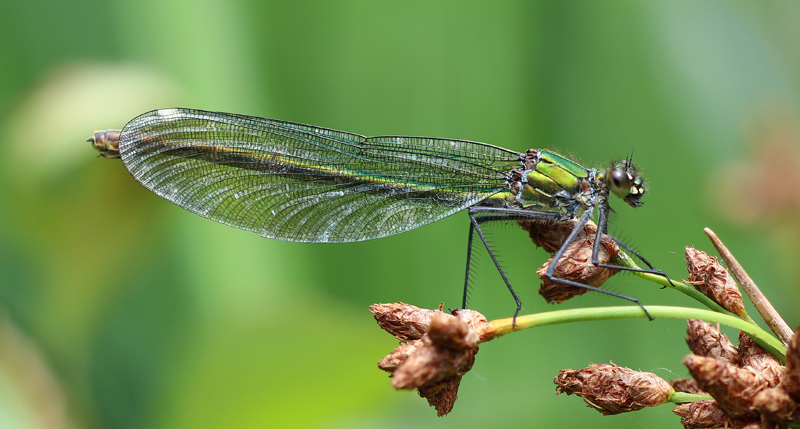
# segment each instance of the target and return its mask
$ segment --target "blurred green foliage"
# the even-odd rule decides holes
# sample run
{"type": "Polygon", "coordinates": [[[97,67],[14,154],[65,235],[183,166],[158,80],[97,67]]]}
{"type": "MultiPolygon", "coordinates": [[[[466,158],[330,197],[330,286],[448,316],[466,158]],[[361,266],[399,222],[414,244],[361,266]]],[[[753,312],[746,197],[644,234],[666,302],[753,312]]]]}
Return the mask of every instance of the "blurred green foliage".
{"type": "MultiPolygon", "coordinates": [[[[272,117],[366,134],[424,135],[482,141],[522,151],[530,147],[554,149],[588,165],[601,165],[631,152],[651,186],[643,208],[634,211],[619,204],[613,230],[676,279],[684,276],[682,249],[688,244],[712,251],[701,228],[713,227],[793,326],[799,323],[797,262],[800,251],[800,135],[798,117],[800,74],[800,3],[789,1],[609,1],[309,1],[1,0],[0,5],[0,287],[0,428],[500,427],[678,427],[668,406],[616,417],[602,417],[575,398],[555,397],[551,378],[561,369],[608,361],[672,378],[683,377],[684,323],[675,320],[631,321],[549,327],[513,335],[483,346],[473,371],[465,377],[453,414],[442,419],[413,393],[395,392],[374,364],[397,344],[375,326],[367,309],[369,303],[403,301],[430,308],[459,306],[468,222],[463,213],[407,234],[369,242],[338,245],[306,245],[272,241],[199,218],[161,200],[136,183],[116,160],[97,159],[85,139],[96,129],[119,128],[136,115],[155,108],[180,106],[272,117]]],[[[513,227],[491,231],[528,313],[553,309],[538,299],[535,270],[548,258],[513,227]]],[[[491,318],[511,316],[514,304],[486,257],[479,255],[470,305],[491,318]]],[[[606,285],[650,304],[694,305],[682,296],[622,274],[606,285]]],[[[595,294],[562,304],[567,307],[624,304],[595,294]]]]}

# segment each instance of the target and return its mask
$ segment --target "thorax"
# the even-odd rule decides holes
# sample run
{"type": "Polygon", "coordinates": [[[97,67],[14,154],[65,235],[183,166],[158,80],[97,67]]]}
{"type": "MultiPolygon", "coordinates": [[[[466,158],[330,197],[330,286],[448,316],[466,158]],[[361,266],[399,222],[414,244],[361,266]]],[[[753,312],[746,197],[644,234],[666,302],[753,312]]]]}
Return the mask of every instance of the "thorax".
{"type": "Polygon", "coordinates": [[[598,197],[597,172],[593,169],[588,169],[560,155],[544,150],[530,149],[521,155],[520,166],[511,170],[507,176],[508,192],[503,194],[504,205],[514,208],[561,213],[566,219],[580,215],[587,208],[595,205],[598,197]]]}

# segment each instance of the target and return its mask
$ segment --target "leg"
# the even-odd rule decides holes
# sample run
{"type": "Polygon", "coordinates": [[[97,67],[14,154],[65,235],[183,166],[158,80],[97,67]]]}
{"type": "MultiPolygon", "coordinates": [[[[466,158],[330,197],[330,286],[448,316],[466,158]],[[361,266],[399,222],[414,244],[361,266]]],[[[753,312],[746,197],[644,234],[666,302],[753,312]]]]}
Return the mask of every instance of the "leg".
{"type": "MultiPolygon", "coordinates": [[[[469,215],[471,223],[470,232],[470,245],[472,241],[472,232],[477,231],[478,235],[486,248],[497,269],[515,301],[516,305],[516,309],[514,313],[514,321],[521,308],[521,302],[518,297],[496,258],[481,229],[477,220],[470,210],[469,215]]],[[[466,295],[466,284],[465,286],[465,297],[466,295]]],[[[467,270],[467,275],[469,274],[469,270],[467,270]]],[[[468,250],[468,257],[470,254],[468,250]]]]}
{"type": "MultiPolygon", "coordinates": [[[[469,230],[468,241],[467,257],[465,278],[463,294],[462,303],[462,309],[466,309],[468,295],[469,283],[469,279],[471,262],[472,250],[473,238],[474,226],[471,221],[469,230]]],[[[471,220],[473,215],[470,215],[471,220]]]]}
{"type": "Polygon", "coordinates": [[[477,230],[478,234],[487,250],[495,265],[501,275],[517,305],[514,317],[516,317],[521,308],[521,304],[513,288],[499,264],[479,225],[484,222],[518,220],[549,220],[553,221],[562,219],[560,215],[556,213],[542,212],[533,212],[529,210],[483,207],[477,206],[470,208],[468,212],[470,219],[470,226],[468,242],[467,259],[462,308],[466,308],[469,284],[469,280],[474,232],[477,230]],[[479,217],[475,217],[474,214],[486,213],[486,215],[479,217]]]}

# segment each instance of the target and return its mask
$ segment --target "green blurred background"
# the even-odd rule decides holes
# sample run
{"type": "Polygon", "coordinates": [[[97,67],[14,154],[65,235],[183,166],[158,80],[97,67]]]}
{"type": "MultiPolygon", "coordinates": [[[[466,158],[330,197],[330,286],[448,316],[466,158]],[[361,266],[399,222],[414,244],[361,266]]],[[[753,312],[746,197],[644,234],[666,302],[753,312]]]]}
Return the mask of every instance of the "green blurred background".
{"type": "MultiPolygon", "coordinates": [[[[552,148],[588,165],[602,166],[631,152],[651,186],[644,207],[635,211],[620,203],[612,231],[632,243],[657,266],[676,278],[685,277],[683,246],[713,250],[701,228],[714,227],[794,328],[800,321],[797,262],[800,255],[800,98],[800,3],[792,1],[609,1],[309,1],[1,0],[0,5],[0,339],[0,428],[520,427],[680,427],[669,406],[604,418],[574,397],[555,396],[552,380],[559,370],[609,361],[669,378],[685,377],[685,322],[672,320],[610,322],[547,327],[514,334],[481,347],[474,369],[464,378],[453,414],[440,419],[414,392],[395,392],[375,363],[397,343],[377,328],[367,308],[371,303],[402,301],[429,308],[459,306],[468,222],[464,213],[411,232],[371,242],[336,245],[283,243],[207,221],[162,200],[133,181],[119,161],[101,159],[85,140],[96,129],[119,128],[136,115],[155,108],[180,106],[272,117],[360,133],[435,136],[481,141],[521,151],[530,148],[552,148]]],[[[548,257],[514,228],[497,228],[493,236],[528,313],[554,310],[538,297],[535,271],[548,257]]],[[[471,305],[492,319],[511,316],[514,304],[484,252],[479,252],[471,305]]],[[[688,299],[626,274],[608,282],[609,289],[639,297],[646,304],[693,305],[688,299]]],[[[625,304],[594,293],[563,304],[567,307],[625,304]]]]}

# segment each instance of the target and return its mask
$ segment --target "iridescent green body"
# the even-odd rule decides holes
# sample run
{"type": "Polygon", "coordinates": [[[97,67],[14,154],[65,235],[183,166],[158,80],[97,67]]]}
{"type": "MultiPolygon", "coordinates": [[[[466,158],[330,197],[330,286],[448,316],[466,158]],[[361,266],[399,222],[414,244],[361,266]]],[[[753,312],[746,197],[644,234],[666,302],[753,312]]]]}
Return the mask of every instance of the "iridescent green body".
{"type": "MultiPolygon", "coordinates": [[[[557,154],[551,152],[540,150],[533,168],[523,173],[526,183],[522,188],[521,207],[526,208],[534,208],[540,210],[548,210],[558,207],[558,196],[565,196],[576,195],[586,188],[583,183],[590,178],[590,171],[571,161],[557,154]]],[[[529,158],[532,151],[528,150],[529,158]]]]}

